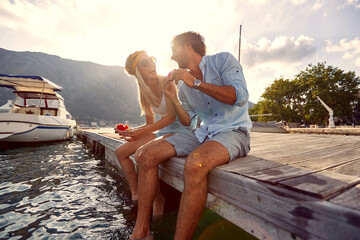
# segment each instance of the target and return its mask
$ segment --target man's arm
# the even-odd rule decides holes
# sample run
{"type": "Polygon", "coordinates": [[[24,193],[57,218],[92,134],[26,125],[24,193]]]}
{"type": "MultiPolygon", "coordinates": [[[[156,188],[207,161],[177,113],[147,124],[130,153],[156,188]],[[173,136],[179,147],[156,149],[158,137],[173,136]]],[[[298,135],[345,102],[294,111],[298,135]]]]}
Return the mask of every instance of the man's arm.
{"type": "MultiPolygon", "coordinates": [[[[219,86],[202,81],[200,85],[197,89],[202,92],[210,96],[223,103],[231,105],[235,103],[237,99],[236,92],[234,87],[229,85],[225,86],[219,86]]],[[[197,79],[187,70],[183,69],[179,69],[174,72],[172,76],[172,80],[178,81],[181,80],[190,88],[194,88],[194,81],[197,79]]]]}
{"type": "Polygon", "coordinates": [[[204,82],[203,81],[197,89],[202,92],[216,99],[217,100],[226,104],[233,105],[236,101],[237,100],[235,88],[231,86],[218,86],[208,83],[204,82]]]}

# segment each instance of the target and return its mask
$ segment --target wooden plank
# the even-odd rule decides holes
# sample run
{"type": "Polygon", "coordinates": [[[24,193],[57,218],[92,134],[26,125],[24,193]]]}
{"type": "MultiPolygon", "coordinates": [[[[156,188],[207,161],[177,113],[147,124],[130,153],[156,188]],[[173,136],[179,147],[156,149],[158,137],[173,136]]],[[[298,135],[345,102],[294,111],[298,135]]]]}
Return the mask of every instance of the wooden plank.
{"type": "Polygon", "coordinates": [[[340,144],[336,146],[328,146],[323,148],[315,149],[314,149],[300,153],[289,153],[285,155],[275,156],[267,156],[267,158],[266,159],[278,162],[278,163],[287,164],[291,164],[303,162],[313,159],[318,159],[318,161],[322,161],[323,159],[335,157],[335,155],[340,155],[346,152],[347,151],[352,150],[356,148],[360,145],[359,143],[347,143],[345,144],[340,144]]]}
{"type": "MultiPolygon", "coordinates": [[[[354,223],[348,224],[350,213],[350,210],[339,208],[335,205],[330,205],[325,201],[318,201],[314,198],[285,189],[270,185],[238,175],[215,169],[210,172],[209,178],[208,189],[209,193],[220,199],[230,203],[241,211],[245,211],[257,217],[273,224],[278,228],[283,229],[290,232],[292,237],[308,239],[340,239],[339,236],[351,238],[360,233],[360,230],[354,223]],[[347,233],[341,233],[335,229],[339,227],[347,233]]],[[[160,171],[160,177],[163,181],[165,175],[169,178],[166,182],[174,186],[181,191],[183,190],[182,174],[183,170],[182,160],[173,158],[161,166],[160,171]]],[[[223,206],[212,205],[211,208],[224,217],[225,214],[221,208],[223,206]]],[[[355,222],[360,221],[360,213],[355,213],[350,220],[355,222]]],[[[290,238],[279,238],[282,239],[292,239],[290,238]]],[[[236,224],[236,219],[232,221],[236,224]]]]}
{"type": "Polygon", "coordinates": [[[225,169],[228,171],[236,172],[258,180],[267,181],[272,183],[276,183],[290,179],[317,172],[338,166],[345,163],[350,162],[356,159],[360,156],[360,152],[359,143],[354,143],[335,148],[336,152],[331,152],[335,149],[328,149],[330,154],[324,156],[316,157],[316,153],[313,159],[309,158],[308,159],[309,155],[304,154],[306,160],[302,161],[298,158],[288,160],[288,165],[279,165],[273,164],[274,167],[269,167],[268,169],[256,170],[259,168],[254,167],[254,171],[247,171],[236,171],[239,169],[235,168],[233,170],[225,169]],[[298,161],[294,163],[291,161],[298,161]]]}
{"type": "Polygon", "coordinates": [[[297,168],[291,166],[285,165],[281,165],[283,166],[256,171],[250,171],[242,174],[245,176],[262,181],[267,182],[274,184],[287,179],[292,179],[292,178],[311,174],[314,172],[305,169],[297,168]]]}
{"type": "Polygon", "coordinates": [[[360,234],[360,228],[357,226],[360,221],[360,213],[352,211],[348,208],[340,207],[326,201],[319,201],[315,198],[308,196],[289,190],[250,179],[243,176],[222,171],[218,169],[214,169],[209,176],[209,192],[216,196],[229,202],[261,218],[273,223],[279,227],[287,230],[304,239],[356,239],[360,234]]]}
{"type": "Polygon", "coordinates": [[[359,158],[360,154],[360,143],[355,143],[353,144],[347,145],[336,151],[332,151],[335,149],[329,149],[330,152],[331,150],[332,155],[323,156],[311,159],[306,160],[291,164],[291,166],[299,168],[310,169],[308,170],[316,171],[328,168],[334,167],[341,164],[352,161],[359,158]]]}
{"type": "Polygon", "coordinates": [[[299,141],[291,143],[285,144],[279,144],[274,139],[272,145],[265,145],[261,147],[255,148],[251,148],[251,154],[260,157],[266,158],[299,153],[314,150],[331,147],[335,147],[340,145],[347,144],[334,139],[313,139],[305,142],[299,141]]]}
{"type": "Polygon", "coordinates": [[[289,132],[294,133],[301,133],[316,134],[327,133],[331,134],[350,135],[360,135],[360,129],[358,128],[349,128],[351,127],[342,128],[336,127],[338,128],[291,128],[287,129],[289,132]]]}
{"type": "Polygon", "coordinates": [[[296,135],[290,135],[286,134],[282,135],[276,134],[272,134],[264,135],[267,137],[262,136],[261,138],[257,136],[254,136],[254,134],[250,134],[251,138],[251,146],[255,149],[258,147],[277,145],[281,145],[295,143],[295,144],[302,140],[307,141],[317,140],[317,138],[311,135],[307,135],[306,139],[302,138],[298,138],[300,137],[296,135]]]}
{"type": "Polygon", "coordinates": [[[360,181],[360,159],[358,159],[353,161],[316,173],[280,182],[281,185],[285,186],[290,189],[318,197],[323,198],[330,196],[334,194],[359,183],[360,181]]]}
{"type": "Polygon", "coordinates": [[[253,153],[263,148],[270,148],[270,149],[274,146],[283,146],[287,147],[295,142],[298,145],[302,145],[307,144],[311,142],[326,143],[334,143],[345,144],[359,141],[359,137],[350,136],[318,135],[291,134],[282,134],[282,137],[279,137],[275,134],[262,134],[264,135],[256,134],[258,135],[251,134],[251,147],[253,153]],[[263,138],[263,135],[268,136],[263,138]]]}
{"type": "MultiPolygon", "coordinates": [[[[273,227],[277,229],[284,229],[288,233],[287,237],[274,237],[274,239],[288,239],[292,238],[317,239],[356,239],[360,234],[360,212],[329,201],[325,201],[294,191],[296,189],[285,188],[281,185],[272,185],[253,179],[216,168],[210,172],[208,180],[209,193],[219,200],[208,199],[208,206],[230,218],[232,212],[242,213],[241,211],[251,214],[258,225],[262,222],[273,224],[273,227]],[[226,206],[226,202],[232,204],[226,206]]],[[[182,190],[183,186],[183,171],[184,159],[172,158],[160,166],[160,178],[167,179],[174,187],[182,190]]],[[[109,151],[113,151],[119,144],[119,140],[113,140],[105,136],[89,136],[89,141],[94,141],[90,138],[95,138],[99,141],[108,146],[109,151]]],[[[347,167],[343,167],[334,173],[343,175],[350,174],[359,170],[352,165],[347,167]]],[[[244,161],[238,160],[240,164],[251,164],[268,159],[263,159],[252,156],[248,158],[244,158],[244,161]]],[[[234,222],[246,224],[246,218],[240,219],[234,222]]],[[[259,230],[260,236],[265,236],[268,232],[259,230]]],[[[252,230],[257,230],[248,226],[247,230],[252,230]]]]}
{"type": "MultiPolygon", "coordinates": [[[[344,206],[360,211],[360,200],[359,202],[360,196],[360,184],[359,184],[355,186],[349,189],[348,189],[330,200],[330,202],[344,206]]],[[[359,225],[360,227],[360,222],[359,225]]]]}
{"type": "MultiPolygon", "coordinates": [[[[218,214],[259,239],[264,240],[282,239],[286,239],[293,240],[295,235],[292,233],[284,229],[278,227],[271,222],[265,220],[245,210],[234,205],[230,202],[225,201],[225,200],[210,193],[208,193],[206,205],[207,207],[218,214]]],[[[160,179],[171,186],[178,190],[182,192],[184,187],[183,180],[179,178],[174,176],[173,172],[168,168],[172,163],[181,163],[178,158],[174,158],[169,161],[165,162],[168,164],[170,163],[170,165],[162,164],[160,168],[159,175],[160,179]]],[[[177,172],[183,172],[181,170],[177,172]]],[[[296,239],[300,239],[298,236],[296,239]]],[[[179,166],[181,169],[181,164],[179,166]]]]}
{"type": "Polygon", "coordinates": [[[265,171],[269,169],[277,168],[283,166],[283,164],[282,164],[264,159],[258,158],[261,160],[249,162],[242,161],[242,159],[241,158],[233,160],[230,164],[229,164],[221,166],[220,169],[230,172],[234,172],[232,173],[247,175],[246,173],[251,172],[261,171],[265,171]]]}

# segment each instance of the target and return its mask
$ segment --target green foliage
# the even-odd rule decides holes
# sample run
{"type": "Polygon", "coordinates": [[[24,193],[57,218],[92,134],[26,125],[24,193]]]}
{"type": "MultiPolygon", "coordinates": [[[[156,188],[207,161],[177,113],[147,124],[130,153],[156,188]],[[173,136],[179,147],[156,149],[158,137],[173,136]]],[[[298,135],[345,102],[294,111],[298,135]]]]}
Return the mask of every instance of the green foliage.
{"type": "Polygon", "coordinates": [[[326,124],[329,117],[328,111],[317,101],[317,95],[334,111],[334,116],[340,121],[344,121],[351,120],[352,112],[350,104],[350,100],[356,100],[359,96],[359,90],[360,78],[355,76],[355,72],[345,72],[338,68],[324,65],[327,63],[319,63],[315,65],[310,64],[292,80],[282,78],[276,79],[272,85],[266,88],[260,101],[251,109],[250,114],[257,114],[272,113],[272,117],[259,117],[257,121],[268,121],[270,120],[292,122],[298,122],[302,121],[306,124],[326,124]]]}

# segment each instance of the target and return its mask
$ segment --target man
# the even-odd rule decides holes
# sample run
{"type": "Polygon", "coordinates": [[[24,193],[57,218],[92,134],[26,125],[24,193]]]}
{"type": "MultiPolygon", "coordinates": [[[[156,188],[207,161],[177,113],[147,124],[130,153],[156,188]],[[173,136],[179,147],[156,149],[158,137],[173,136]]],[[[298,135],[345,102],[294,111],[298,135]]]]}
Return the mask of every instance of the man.
{"type": "Polygon", "coordinates": [[[187,32],[182,34],[175,36],[172,42],[172,48],[173,54],[171,59],[177,62],[180,69],[174,71],[171,76],[169,82],[165,87],[164,92],[174,106],[178,118],[183,125],[188,126],[199,117],[203,124],[193,132],[177,134],[162,140],[157,141],[138,150],[135,157],[138,163],[139,174],[138,211],[137,219],[132,238],[146,238],[150,233],[150,222],[152,202],[155,196],[159,182],[158,177],[158,164],[172,157],[180,157],[187,156],[184,169],[184,188],[180,204],[175,235],[175,239],[191,239],[206,204],[207,190],[207,176],[210,170],[241,156],[246,156],[250,149],[250,138],[249,131],[251,127],[251,121],[248,114],[248,93],[241,66],[230,53],[221,53],[205,57],[206,49],[203,38],[200,34],[193,32],[187,32]],[[184,81],[179,90],[179,96],[181,104],[177,96],[174,81],[184,81]]]}

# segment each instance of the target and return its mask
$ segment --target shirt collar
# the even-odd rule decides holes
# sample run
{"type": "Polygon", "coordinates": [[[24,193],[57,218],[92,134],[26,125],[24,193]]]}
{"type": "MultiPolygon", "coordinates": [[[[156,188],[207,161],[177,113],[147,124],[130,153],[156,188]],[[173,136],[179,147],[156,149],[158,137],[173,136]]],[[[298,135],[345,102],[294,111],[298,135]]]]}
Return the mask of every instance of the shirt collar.
{"type": "Polygon", "coordinates": [[[199,67],[200,69],[204,69],[206,66],[206,62],[207,56],[203,56],[201,62],[199,63],[199,67]]]}

